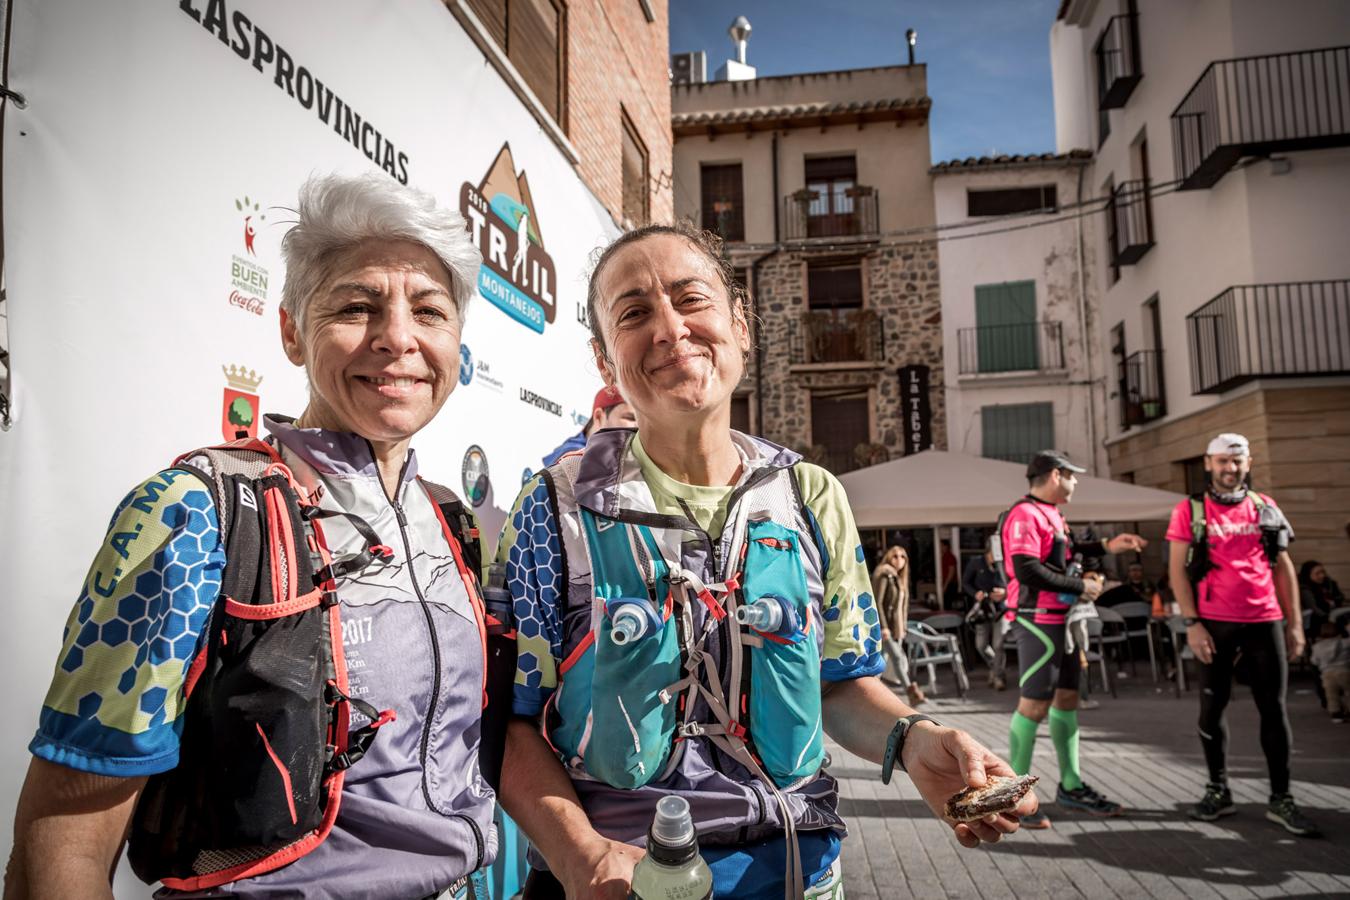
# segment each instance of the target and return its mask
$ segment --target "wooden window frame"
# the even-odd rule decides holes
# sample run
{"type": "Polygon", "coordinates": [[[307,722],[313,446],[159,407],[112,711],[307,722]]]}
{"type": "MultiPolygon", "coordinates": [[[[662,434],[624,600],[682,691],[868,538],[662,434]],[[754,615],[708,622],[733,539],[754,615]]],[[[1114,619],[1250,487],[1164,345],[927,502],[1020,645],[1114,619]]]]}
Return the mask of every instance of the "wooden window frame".
{"type": "Polygon", "coordinates": [[[646,224],[650,221],[651,209],[651,197],[650,152],[639,131],[625,107],[620,104],[621,130],[620,156],[621,170],[621,194],[620,211],[623,218],[630,221],[637,227],[646,224]],[[640,174],[642,191],[641,198],[641,220],[633,220],[628,215],[626,204],[628,192],[622,182],[625,169],[623,159],[623,140],[624,136],[632,140],[640,154],[642,165],[640,174]]]}

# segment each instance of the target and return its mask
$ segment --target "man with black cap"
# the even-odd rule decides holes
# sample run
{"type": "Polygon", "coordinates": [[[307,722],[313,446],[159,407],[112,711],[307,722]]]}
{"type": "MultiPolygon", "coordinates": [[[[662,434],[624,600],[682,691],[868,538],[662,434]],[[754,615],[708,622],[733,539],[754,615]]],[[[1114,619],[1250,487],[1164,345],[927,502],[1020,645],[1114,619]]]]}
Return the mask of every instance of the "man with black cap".
{"type": "Polygon", "coordinates": [[[1187,643],[1201,664],[1199,733],[1209,773],[1205,794],[1191,812],[1192,818],[1209,821],[1237,812],[1226,778],[1227,725],[1224,712],[1231,693],[1235,660],[1240,652],[1260,718],[1260,742],[1267,761],[1271,787],[1267,817],[1297,836],[1317,835],[1317,827],[1300,812],[1289,790],[1292,735],[1285,705],[1289,658],[1301,655],[1305,644],[1295,570],[1286,548],[1294,535],[1287,520],[1271,498],[1248,488],[1252,457],[1246,437],[1226,432],[1209,442],[1204,460],[1209,490],[1184,501],[1175,508],[1166,535],[1170,546],[1169,577],[1187,628],[1187,643]]]}
{"type": "MultiPolygon", "coordinates": [[[[1147,542],[1136,534],[1120,534],[1107,541],[1075,542],[1059,506],[1071,501],[1079,473],[1085,472],[1060,451],[1044,450],[1034,456],[1026,471],[1031,490],[1004,515],[1000,528],[1001,550],[1008,583],[1009,616],[1016,612],[1015,629],[1020,670],[1020,700],[1011,722],[1009,763],[1020,776],[1029,772],[1038,726],[1047,717],[1061,772],[1056,801],[1060,806],[1100,816],[1117,816],[1121,805],[1103,797],[1084,782],[1079,772],[1079,732],[1077,716],[1081,667],[1077,650],[1068,651],[1066,618],[1077,600],[1093,601],[1101,593],[1101,580],[1069,573],[1070,563],[1077,556],[1099,556],[1142,549],[1147,542]]],[[[1049,819],[1040,811],[1020,823],[1027,828],[1049,828],[1049,819]]]]}

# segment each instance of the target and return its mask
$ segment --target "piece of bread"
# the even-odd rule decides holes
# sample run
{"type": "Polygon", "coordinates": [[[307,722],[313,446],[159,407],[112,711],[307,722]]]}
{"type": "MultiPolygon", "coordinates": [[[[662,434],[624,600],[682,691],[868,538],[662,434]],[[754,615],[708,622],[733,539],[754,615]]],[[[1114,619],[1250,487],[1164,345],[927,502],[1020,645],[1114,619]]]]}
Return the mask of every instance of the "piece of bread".
{"type": "Polygon", "coordinates": [[[981,819],[988,815],[1009,812],[1016,806],[1038,781],[1038,777],[1033,775],[1015,777],[1003,776],[989,776],[985,786],[981,788],[966,787],[951,797],[946,803],[944,813],[947,818],[957,822],[969,822],[981,819]]]}

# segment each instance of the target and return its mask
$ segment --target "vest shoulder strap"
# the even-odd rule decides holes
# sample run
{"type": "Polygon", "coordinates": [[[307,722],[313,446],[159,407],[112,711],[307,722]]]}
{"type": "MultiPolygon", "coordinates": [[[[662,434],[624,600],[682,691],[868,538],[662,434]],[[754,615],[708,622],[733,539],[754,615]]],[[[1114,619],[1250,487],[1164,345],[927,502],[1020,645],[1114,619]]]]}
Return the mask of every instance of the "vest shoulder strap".
{"type": "Polygon", "coordinates": [[[483,559],[481,533],[476,517],[451,489],[435,482],[419,477],[419,481],[432,501],[439,509],[449,534],[459,545],[465,559],[465,563],[476,578],[481,580],[483,559]]]}
{"type": "Polygon", "coordinates": [[[1204,543],[1207,539],[1207,529],[1204,494],[1194,494],[1189,497],[1191,544],[1204,543]]]}

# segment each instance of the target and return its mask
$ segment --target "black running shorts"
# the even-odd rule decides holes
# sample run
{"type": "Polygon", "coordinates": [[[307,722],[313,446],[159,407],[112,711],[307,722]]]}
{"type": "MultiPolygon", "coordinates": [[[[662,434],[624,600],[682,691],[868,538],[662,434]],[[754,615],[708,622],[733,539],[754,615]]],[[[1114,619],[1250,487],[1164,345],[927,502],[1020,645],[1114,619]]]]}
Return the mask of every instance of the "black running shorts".
{"type": "Polygon", "coordinates": [[[1065,650],[1065,638],[1066,626],[1062,624],[1034,624],[1029,616],[1019,615],[1014,622],[1020,671],[1019,687],[1021,697],[1034,700],[1052,700],[1056,689],[1078,691],[1080,682],[1081,666],[1077,651],[1068,655],[1065,650]]]}

